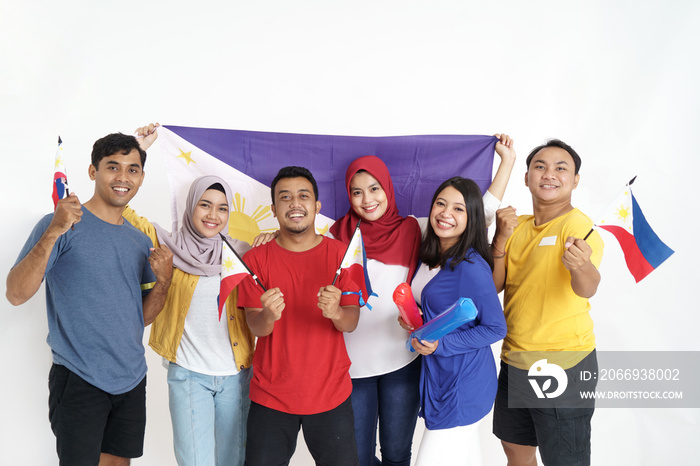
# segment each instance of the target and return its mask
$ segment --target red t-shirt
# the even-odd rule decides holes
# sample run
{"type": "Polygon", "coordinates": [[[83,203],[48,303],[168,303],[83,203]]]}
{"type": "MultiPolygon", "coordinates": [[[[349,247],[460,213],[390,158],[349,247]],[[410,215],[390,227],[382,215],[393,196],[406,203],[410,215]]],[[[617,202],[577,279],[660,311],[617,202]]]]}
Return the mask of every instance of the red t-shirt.
{"type": "MultiPolygon", "coordinates": [[[[258,338],[253,361],[253,377],[250,387],[250,400],[267,407],[290,414],[317,414],[337,407],[351,395],[352,385],[348,371],[350,366],[342,332],[336,330],[331,320],[324,317],[319,307],[317,294],[320,288],[331,284],[347,246],[336,240],[324,237],[320,244],[308,251],[294,252],[281,248],[275,240],[245,253],[244,261],[268,289],[278,287],[284,296],[285,308],[270,335],[258,338]]],[[[238,307],[261,308],[260,297],[264,291],[252,280],[246,279],[239,284],[238,307]]],[[[357,292],[360,288],[342,271],[335,286],[343,291],[357,292]]],[[[358,294],[342,295],[341,305],[358,305],[358,294]]]]}

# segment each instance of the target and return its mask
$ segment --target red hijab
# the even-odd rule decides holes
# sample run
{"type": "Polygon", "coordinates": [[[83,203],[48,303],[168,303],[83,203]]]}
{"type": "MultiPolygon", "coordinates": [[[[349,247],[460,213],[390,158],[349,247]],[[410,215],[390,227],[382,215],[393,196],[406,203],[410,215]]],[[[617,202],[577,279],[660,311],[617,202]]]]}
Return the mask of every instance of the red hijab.
{"type": "MultiPolygon", "coordinates": [[[[362,220],[360,227],[367,256],[388,265],[399,265],[407,267],[409,271],[407,281],[411,280],[416,269],[418,261],[421,237],[421,232],[417,220],[412,217],[401,217],[398,212],[398,208],[395,201],[393,184],[388,169],[382,160],[375,156],[369,155],[354,160],[347,169],[345,180],[349,199],[351,199],[351,180],[358,171],[364,170],[376,178],[382,187],[387,197],[387,208],[382,217],[375,221],[362,220]]],[[[336,221],[330,229],[331,234],[344,243],[349,244],[360,216],[355,212],[351,206],[347,214],[336,221]]]]}

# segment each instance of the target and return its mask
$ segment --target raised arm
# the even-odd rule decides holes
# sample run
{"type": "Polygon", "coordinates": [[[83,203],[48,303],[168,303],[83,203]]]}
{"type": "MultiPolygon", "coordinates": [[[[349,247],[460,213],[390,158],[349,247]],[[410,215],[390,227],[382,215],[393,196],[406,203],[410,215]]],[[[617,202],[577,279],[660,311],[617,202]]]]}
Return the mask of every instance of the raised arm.
{"type": "Polygon", "coordinates": [[[74,193],[69,196],[58,201],[53,217],[49,225],[39,240],[24,258],[10,270],[6,282],[6,297],[11,304],[16,306],[22,304],[31,298],[38,290],[44,277],[50,256],[54,246],[59,238],[81,220],[82,213],[80,201],[74,193]]]}
{"type": "Polygon", "coordinates": [[[502,201],[516,158],[516,154],[513,146],[515,141],[507,135],[501,133],[493,135],[499,139],[495,147],[496,152],[501,159],[501,161],[493,180],[488,189],[489,192],[498,199],[502,201]]]}
{"type": "Polygon", "coordinates": [[[516,211],[511,205],[507,207],[500,209],[496,212],[496,230],[492,242],[491,250],[494,261],[493,280],[498,293],[504,290],[506,276],[505,263],[505,245],[518,223],[516,211]]]}

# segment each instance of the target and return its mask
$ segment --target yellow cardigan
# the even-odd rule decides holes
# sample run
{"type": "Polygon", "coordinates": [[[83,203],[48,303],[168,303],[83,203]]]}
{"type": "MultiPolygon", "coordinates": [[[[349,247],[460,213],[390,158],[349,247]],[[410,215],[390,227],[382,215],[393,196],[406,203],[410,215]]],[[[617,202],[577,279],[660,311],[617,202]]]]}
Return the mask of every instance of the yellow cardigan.
{"type": "MultiPolygon", "coordinates": [[[[175,362],[176,354],[184,330],[185,320],[199,276],[190,274],[174,268],[171,283],[163,309],[151,325],[149,344],[157,353],[171,362],[175,362]]],[[[237,288],[228,296],[225,307],[227,314],[229,334],[236,364],[241,369],[251,367],[254,348],[254,338],[247,325],[244,311],[237,308],[237,288]]],[[[137,215],[128,205],[124,211],[123,215],[131,224],[151,238],[155,247],[159,246],[155,228],[148,220],[137,215]]]]}

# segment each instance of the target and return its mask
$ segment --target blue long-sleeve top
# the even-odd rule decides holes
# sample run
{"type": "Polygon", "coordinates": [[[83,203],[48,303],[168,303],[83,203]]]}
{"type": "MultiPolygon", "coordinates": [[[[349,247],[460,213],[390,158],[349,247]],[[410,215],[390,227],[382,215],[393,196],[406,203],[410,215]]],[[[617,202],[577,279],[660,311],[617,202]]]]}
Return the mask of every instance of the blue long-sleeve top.
{"type": "Polygon", "coordinates": [[[472,424],[482,418],[491,410],[497,390],[497,377],[495,359],[490,346],[506,336],[506,325],[502,308],[493,282],[491,268],[473,249],[467,253],[468,261],[462,261],[452,270],[448,267],[440,270],[421,291],[421,302],[425,321],[431,320],[461,297],[471,298],[478,311],[477,318],[443,337],[434,353],[423,358],[421,377],[421,414],[428,429],[435,430],[472,424]]]}

